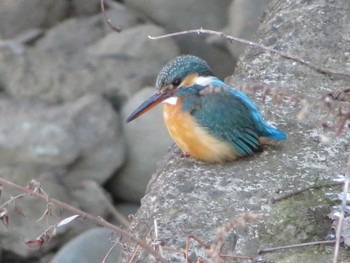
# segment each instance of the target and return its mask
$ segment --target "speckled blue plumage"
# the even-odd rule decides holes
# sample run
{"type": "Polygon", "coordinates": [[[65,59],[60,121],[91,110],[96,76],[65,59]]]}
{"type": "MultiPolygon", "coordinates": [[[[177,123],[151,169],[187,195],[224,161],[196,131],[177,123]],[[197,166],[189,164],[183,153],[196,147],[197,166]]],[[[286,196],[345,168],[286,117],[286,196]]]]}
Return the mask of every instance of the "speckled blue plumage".
{"type": "Polygon", "coordinates": [[[196,85],[189,87],[180,89],[175,95],[182,96],[182,110],[190,113],[195,118],[198,125],[205,128],[209,133],[218,138],[231,144],[238,153],[242,155],[246,155],[251,154],[255,151],[260,151],[261,149],[259,138],[264,137],[276,140],[282,140],[286,139],[286,133],[275,129],[265,122],[257,108],[244,93],[233,88],[216,78],[212,76],[212,82],[207,86],[196,85]]]}

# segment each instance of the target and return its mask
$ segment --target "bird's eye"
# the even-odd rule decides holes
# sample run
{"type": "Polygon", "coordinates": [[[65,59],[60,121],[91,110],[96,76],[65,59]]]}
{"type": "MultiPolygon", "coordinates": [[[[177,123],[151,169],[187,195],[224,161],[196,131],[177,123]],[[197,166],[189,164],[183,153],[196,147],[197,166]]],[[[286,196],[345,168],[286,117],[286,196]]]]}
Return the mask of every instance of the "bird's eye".
{"type": "Polygon", "coordinates": [[[173,80],[171,84],[174,86],[179,86],[181,82],[182,81],[178,78],[177,78],[173,80]]]}

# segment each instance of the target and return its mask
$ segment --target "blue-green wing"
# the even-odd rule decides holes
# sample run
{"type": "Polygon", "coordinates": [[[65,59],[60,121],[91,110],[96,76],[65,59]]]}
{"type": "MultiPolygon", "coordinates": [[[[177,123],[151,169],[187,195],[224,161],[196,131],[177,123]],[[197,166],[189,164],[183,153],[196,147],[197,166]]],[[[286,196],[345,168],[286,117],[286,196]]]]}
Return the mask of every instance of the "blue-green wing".
{"type": "Polygon", "coordinates": [[[210,90],[199,95],[197,94],[193,94],[183,97],[183,103],[182,110],[190,112],[195,118],[198,124],[202,127],[206,128],[208,132],[217,138],[230,143],[239,154],[244,155],[252,154],[255,151],[261,150],[259,139],[258,128],[248,106],[242,100],[226,89],[216,90],[215,92],[215,87],[209,87],[210,90]]]}

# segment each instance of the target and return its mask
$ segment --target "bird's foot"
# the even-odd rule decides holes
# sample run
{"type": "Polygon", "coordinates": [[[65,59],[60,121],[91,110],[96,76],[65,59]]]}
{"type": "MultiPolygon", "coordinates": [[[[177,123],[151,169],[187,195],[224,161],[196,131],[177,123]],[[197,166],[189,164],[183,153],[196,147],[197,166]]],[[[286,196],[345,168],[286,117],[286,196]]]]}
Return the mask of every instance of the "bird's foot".
{"type": "Polygon", "coordinates": [[[183,158],[187,158],[190,157],[190,154],[186,152],[181,152],[180,156],[183,158]]]}

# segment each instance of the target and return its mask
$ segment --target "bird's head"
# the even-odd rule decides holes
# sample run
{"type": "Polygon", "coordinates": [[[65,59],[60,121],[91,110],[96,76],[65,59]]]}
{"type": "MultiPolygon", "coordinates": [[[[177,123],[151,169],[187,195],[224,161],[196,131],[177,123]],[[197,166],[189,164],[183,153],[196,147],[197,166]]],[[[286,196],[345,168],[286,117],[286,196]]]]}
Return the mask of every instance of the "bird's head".
{"type": "Polygon", "coordinates": [[[163,101],[169,101],[173,98],[176,98],[181,92],[181,90],[192,86],[196,84],[196,78],[201,77],[212,76],[213,74],[208,64],[203,60],[195,56],[189,55],[183,55],[177,57],[166,64],[162,69],[158,75],[156,82],[156,89],[155,93],[144,102],[127,118],[127,122],[130,122],[149,110],[163,101]]]}

